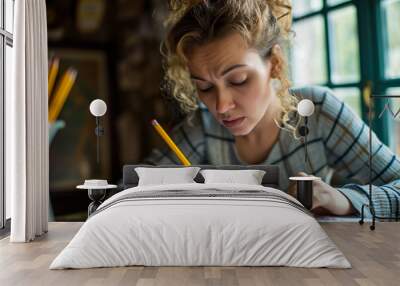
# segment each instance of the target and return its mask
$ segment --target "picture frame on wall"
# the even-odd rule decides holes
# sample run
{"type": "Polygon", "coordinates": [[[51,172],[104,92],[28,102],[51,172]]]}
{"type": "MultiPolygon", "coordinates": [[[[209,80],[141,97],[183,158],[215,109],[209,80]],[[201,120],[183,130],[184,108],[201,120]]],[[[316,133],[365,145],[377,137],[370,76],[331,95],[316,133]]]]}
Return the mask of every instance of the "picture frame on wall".
{"type": "Polygon", "coordinates": [[[98,98],[104,100],[109,107],[109,89],[106,52],[102,50],[56,49],[50,49],[48,53],[60,59],[60,67],[57,82],[68,68],[72,67],[77,70],[77,75],[75,83],[63,107],[58,119],[65,121],[65,127],[57,133],[50,147],[50,188],[52,191],[61,190],[72,190],[86,179],[94,178],[103,179],[109,179],[111,176],[110,131],[110,119],[108,111],[101,119],[101,123],[105,130],[105,134],[100,139],[100,163],[96,161],[96,150],[95,119],[89,110],[89,106],[92,100],[98,98]]]}

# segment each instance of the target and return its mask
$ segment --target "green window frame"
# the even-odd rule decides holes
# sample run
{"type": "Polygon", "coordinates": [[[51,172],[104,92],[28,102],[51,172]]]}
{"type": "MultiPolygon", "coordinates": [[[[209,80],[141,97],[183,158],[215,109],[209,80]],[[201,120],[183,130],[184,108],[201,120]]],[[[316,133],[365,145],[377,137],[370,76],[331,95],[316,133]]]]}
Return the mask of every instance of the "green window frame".
{"type": "MultiPolygon", "coordinates": [[[[333,89],[342,88],[358,88],[360,96],[358,100],[361,106],[361,116],[364,121],[368,123],[368,108],[366,105],[367,99],[363,97],[364,92],[370,85],[372,94],[377,95],[381,95],[385,94],[389,88],[400,87],[400,78],[385,78],[385,51],[385,44],[387,32],[383,23],[385,16],[382,9],[382,3],[389,0],[338,0],[336,5],[328,5],[329,2],[336,2],[331,0],[324,0],[321,9],[297,16],[293,17],[293,23],[295,24],[311,18],[315,16],[322,16],[324,23],[326,52],[325,55],[325,62],[327,69],[327,81],[321,84],[333,89]],[[350,6],[355,7],[357,16],[357,25],[359,49],[359,68],[360,76],[359,80],[347,83],[340,84],[336,83],[332,80],[332,64],[331,60],[332,56],[331,32],[329,26],[329,16],[333,12],[349,7],[350,6]]],[[[389,144],[391,140],[391,121],[386,113],[382,118],[374,118],[372,128],[377,135],[385,144],[389,144]]],[[[385,102],[382,100],[374,100],[377,110],[381,110],[384,106],[385,102]]]]}
{"type": "MultiPolygon", "coordinates": [[[[372,77],[375,85],[374,92],[375,94],[380,95],[387,94],[400,96],[400,93],[393,94],[388,90],[395,88],[400,88],[400,74],[396,77],[388,78],[385,71],[386,61],[388,57],[386,47],[388,32],[384,23],[386,20],[386,16],[384,12],[383,5],[388,0],[381,0],[377,1],[371,1],[370,6],[373,12],[373,23],[376,29],[374,34],[375,38],[373,40],[375,44],[373,57],[376,69],[372,77]]],[[[393,121],[386,112],[385,116],[380,119],[374,118],[374,123],[382,130],[382,134],[378,134],[384,138],[384,142],[389,145],[392,142],[395,135],[391,130],[393,129],[393,121]]],[[[380,111],[383,107],[386,101],[380,99],[379,102],[374,101],[380,111]]],[[[397,23],[399,23],[399,19],[396,19],[397,23]]],[[[397,103],[400,99],[396,99],[397,103]]],[[[390,147],[395,148],[395,145],[390,147]]]]}

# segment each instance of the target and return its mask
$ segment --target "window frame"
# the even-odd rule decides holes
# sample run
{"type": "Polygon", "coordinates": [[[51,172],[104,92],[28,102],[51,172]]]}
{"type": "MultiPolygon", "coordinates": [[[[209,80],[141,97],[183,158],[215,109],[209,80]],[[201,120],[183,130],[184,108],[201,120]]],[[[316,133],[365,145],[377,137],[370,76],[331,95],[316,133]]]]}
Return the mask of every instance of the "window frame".
{"type": "MultiPolygon", "coordinates": [[[[375,75],[376,85],[375,94],[382,95],[386,94],[387,89],[392,88],[400,87],[400,75],[396,78],[391,78],[387,79],[385,76],[385,64],[386,58],[385,51],[386,29],[383,22],[384,18],[382,7],[382,3],[386,1],[380,0],[374,3],[375,14],[376,38],[375,37],[376,45],[376,49],[377,67],[375,75]]],[[[386,116],[381,117],[380,123],[376,118],[376,124],[379,124],[381,126],[386,126],[389,128],[382,128],[383,132],[382,136],[386,139],[385,143],[389,144],[392,140],[392,134],[393,122],[388,114],[385,113],[386,116]]],[[[384,100],[378,100],[382,106],[379,106],[380,110],[382,109],[384,104],[385,104],[384,100]]]]}
{"type": "MultiPolygon", "coordinates": [[[[361,89],[361,80],[347,83],[332,83],[332,75],[331,54],[330,35],[328,17],[328,13],[351,6],[355,6],[357,14],[359,15],[355,0],[351,0],[332,6],[328,6],[327,0],[322,0],[323,4],[322,9],[308,13],[302,15],[297,17],[293,17],[293,24],[317,16],[322,16],[324,24],[325,39],[324,39],[326,47],[325,61],[327,69],[327,81],[323,84],[331,88],[344,88],[353,87],[361,89]]],[[[360,80],[361,78],[361,66],[360,68],[360,80]]]]}
{"type": "MultiPolygon", "coordinates": [[[[293,23],[319,15],[323,17],[324,21],[326,52],[327,82],[323,84],[330,88],[347,88],[354,87],[359,89],[360,93],[359,100],[361,104],[361,116],[364,122],[368,122],[368,109],[366,101],[363,95],[365,87],[371,84],[373,94],[385,94],[387,89],[393,87],[400,87],[400,78],[390,79],[385,79],[385,52],[384,41],[385,33],[383,25],[383,19],[382,2],[385,0],[351,0],[335,5],[329,6],[326,0],[322,0],[323,4],[322,9],[301,15],[297,17],[293,17],[293,23]],[[359,62],[360,80],[357,82],[338,84],[332,82],[331,47],[329,43],[330,37],[328,14],[332,12],[349,6],[352,5],[356,8],[359,49],[359,62]]],[[[379,118],[374,118],[372,128],[382,142],[388,145],[391,140],[390,135],[391,121],[387,114],[379,118]]],[[[382,100],[375,100],[374,104],[379,111],[384,107],[385,102],[382,100]]]]}
{"type": "MultiPolygon", "coordinates": [[[[6,46],[13,48],[13,34],[6,30],[6,0],[0,0],[0,11],[1,15],[0,28],[0,96],[0,235],[8,232],[10,227],[10,219],[7,219],[6,214],[6,200],[5,177],[5,111],[6,81],[5,83],[6,63],[6,46]]],[[[15,13],[15,0],[11,0],[13,7],[12,11],[15,13]]],[[[14,19],[14,15],[10,16],[14,19]]]]}

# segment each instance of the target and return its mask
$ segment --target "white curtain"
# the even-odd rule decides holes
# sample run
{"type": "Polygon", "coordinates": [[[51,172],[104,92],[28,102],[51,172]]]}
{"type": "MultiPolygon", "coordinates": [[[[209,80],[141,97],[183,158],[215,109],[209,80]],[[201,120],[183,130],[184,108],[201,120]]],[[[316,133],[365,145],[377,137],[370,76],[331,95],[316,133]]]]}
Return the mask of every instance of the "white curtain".
{"type": "Polygon", "coordinates": [[[48,231],[48,226],[49,174],[48,159],[48,109],[47,74],[48,70],[47,45],[47,29],[45,0],[16,0],[15,4],[14,33],[14,51],[13,94],[6,99],[6,187],[11,189],[11,233],[10,242],[28,242],[48,231]]]}

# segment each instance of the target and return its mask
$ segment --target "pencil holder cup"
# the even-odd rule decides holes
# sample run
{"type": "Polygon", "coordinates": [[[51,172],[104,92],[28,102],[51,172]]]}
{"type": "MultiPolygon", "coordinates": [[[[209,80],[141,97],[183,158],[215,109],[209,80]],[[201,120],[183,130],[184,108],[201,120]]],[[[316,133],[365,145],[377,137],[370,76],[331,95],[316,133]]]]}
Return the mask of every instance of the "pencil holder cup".
{"type": "Polygon", "coordinates": [[[306,208],[309,210],[312,208],[313,188],[313,181],[309,180],[301,180],[297,181],[297,198],[304,206],[306,208]]]}
{"type": "Polygon", "coordinates": [[[318,180],[322,179],[321,178],[313,176],[300,176],[298,177],[290,177],[289,179],[292,181],[296,181],[297,189],[297,200],[303,204],[303,206],[309,210],[312,208],[313,198],[313,181],[318,180]]]}

